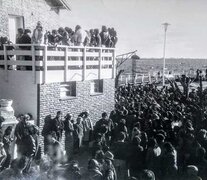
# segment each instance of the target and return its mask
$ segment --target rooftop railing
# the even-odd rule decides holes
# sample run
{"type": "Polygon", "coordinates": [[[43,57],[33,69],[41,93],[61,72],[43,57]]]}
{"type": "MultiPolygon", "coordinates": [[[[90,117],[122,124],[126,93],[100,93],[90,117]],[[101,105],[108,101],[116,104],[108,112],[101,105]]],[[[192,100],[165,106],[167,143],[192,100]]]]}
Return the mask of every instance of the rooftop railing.
{"type": "Polygon", "coordinates": [[[8,81],[8,77],[9,73],[27,73],[32,75],[35,83],[65,82],[72,81],[82,81],[96,79],[100,79],[115,78],[115,63],[116,65],[115,57],[116,57],[114,48],[91,47],[61,46],[62,45],[54,46],[43,45],[27,44],[15,44],[9,45],[5,44],[3,50],[0,50],[0,71],[4,71],[5,80],[8,81]]]}

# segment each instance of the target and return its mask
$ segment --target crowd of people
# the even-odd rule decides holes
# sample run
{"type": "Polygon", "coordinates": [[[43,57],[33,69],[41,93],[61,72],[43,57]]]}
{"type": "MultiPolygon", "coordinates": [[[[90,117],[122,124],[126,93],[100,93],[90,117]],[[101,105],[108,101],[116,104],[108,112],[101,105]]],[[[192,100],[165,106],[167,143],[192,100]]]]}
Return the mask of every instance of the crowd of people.
{"type": "Polygon", "coordinates": [[[30,115],[22,115],[18,117],[19,123],[16,125],[14,133],[15,137],[13,140],[11,136],[12,127],[8,127],[2,136],[0,144],[0,179],[10,179],[14,178],[25,179],[62,179],[79,180],[83,179],[90,180],[126,180],[130,179],[139,180],[206,180],[207,178],[207,161],[206,157],[207,143],[207,89],[188,89],[188,94],[178,86],[176,82],[171,82],[171,86],[167,87],[158,87],[154,84],[129,85],[118,87],[116,91],[116,100],[115,109],[109,113],[103,112],[100,119],[93,123],[90,118],[90,111],[81,112],[75,120],[71,113],[66,114],[63,118],[63,112],[58,111],[55,118],[49,116],[45,117],[45,122],[41,133],[37,126],[29,123],[30,115]],[[84,152],[87,152],[88,165],[86,169],[81,169],[80,165],[76,158],[84,152]],[[15,140],[17,146],[18,158],[12,161],[9,149],[11,142],[15,140]],[[39,140],[40,134],[44,137],[44,149],[41,148],[39,140]]]}
{"type": "Polygon", "coordinates": [[[33,32],[29,29],[24,30],[21,28],[18,29],[18,33],[16,39],[16,43],[19,44],[45,44],[53,46],[61,45],[72,46],[80,46],[101,47],[115,47],[116,44],[118,40],[117,35],[117,33],[114,28],[107,28],[106,26],[102,26],[101,32],[97,29],[83,30],[81,26],[77,25],[73,31],[72,28],[66,27],[65,28],[61,27],[57,29],[53,29],[52,31],[44,31],[41,22],[38,22],[35,29],[34,28],[33,32]]]}

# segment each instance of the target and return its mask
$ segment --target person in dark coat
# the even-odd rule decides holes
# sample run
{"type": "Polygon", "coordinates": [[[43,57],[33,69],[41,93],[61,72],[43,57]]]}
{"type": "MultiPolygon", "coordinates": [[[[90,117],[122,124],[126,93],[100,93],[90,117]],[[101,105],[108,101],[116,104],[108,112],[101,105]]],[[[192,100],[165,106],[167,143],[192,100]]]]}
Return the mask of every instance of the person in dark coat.
{"type": "MultiPolygon", "coordinates": [[[[24,33],[19,40],[19,44],[31,44],[31,30],[27,29],[25,29],[24,33]]],[[[19,46],[20,49],[25,50],[31,50],[31,46],[19,46]]],[[[24,56],[24,60],[28,61],[32,60],[32,57],[30,56],[24,56]]],[[[26,70],[32,70],[32,66],[26,66],[26,70]]]]}
{"type": "Polygon", "coordinates": [[[139,173],[139,171],[143,169],[144,165],[143,160],[144,162],[143,157],[143,147],[140,146],[141,140],[138,136],[135,136],[132,141],[131,148],[129,151],[129,154],[127,160],[128,160],[128,164],[130,173],[131,176],[138,177],[139,173]]]}
{"type": "Polygon", "coordinates": [[[128,145],[130,145],[126,142],[125,141],[126,137],[125,132],[121,132],[118,134],[118,138],[117,141],[112,144],[111,150],[114,155],[114,165],[116,169],[118,178],[123,179],[127,178],[126,177],[126,163],[127,153],[129,150],[128,145]]]}
{"type": "Polygon", "coordinates": [[[113,153],[112,153],[109,151],[107,151],[104,156],[105,158],[104,170],[103,177],[104,175],[104,180],[117,180],[117,175],[114,165],[113,166],[114,157],[113,153]]]}
{"type": "MultiPolygon", "coordinates": [[[[29,29],[25,29],[24,33],[19,40],[19,44],[31,44],[31,30],[29,29]]],[[[30,50],[31,48],[31,46],[20,46],[20,49],[26,50],[30,50]]]]}
{"type": "Polygon", "coordinates": [[[88,165],[88,169],[87,173],[83,176],[85,180],[103,180],[103,174],[101,173],[98,161],[94,159],[90,159],[92,160],[89,160],[88,165]]]}
{"type": "Polygon", "coordinates": [[[75,124],[74,125],[74,149],[75,153],[79,152],[82,145],[82,141],[84,134],[84,129],[82,121],[83,121],[82,117],[78,117],[77,119],[77,123],[75,124]]]}
{"type": "Polygon", "coordinates": [[[7,156],[6,159],[2,165],[1,169],[3,170],[4,169],[9,167],[10,166],[11,158],[11,144],[13,140],[11,137],[12,127],[13,126],[8,126],[4,133],[3,137],[4,149],[6,153],[7,156]]]}
{"type": "Polygon", "coordinates": [[[62,137],[62,133],[64,129],[64,122],[62,120],[62,112],[60,111],[58,111],[56,116],[52,121],[52,131],[53,131],[56,133],[57,139],[60,143],[62,137]]]}
{"type": "Polygon", "coordinates": [[[73,138],[74,132],[74,120],[72,119],[72,115],[68,113],[65,117],[64,125],[65,135],[65,147],[68,160],[72,158],[72,156],[74,148],[73,145],[74,147],[74,136],[73,138]]]}
{"type": "Polygon", "coordinates": [[[70,178],[72,180],[82,180],[82,176],[80,170],[79,163],[76,161],[72,161],[66,169],[64,175],[65,178],[68,179],[70,178]]]}
{"type": "Polygon", "coordinates": [[[96,122],[94,129],[95,133],[97,133],[101,132],[103,125],[107,128],[107,132],[105,133],[105,137],[108,144],[109,145],[110,145],[111,137],[113,133],[114,129],[114,125],[112,120],[108,118],[108,116],[106,112],[103,112],[102,114],[102,118],[96,122]]]}
{"type": "Polygon", "coordinates": [[[166,179],[175,179],[177,176],[177,169],[178,171],[177,162],[177,152],[174,147],[173,147],[171,143],[167,142],[164,145],[164,151],[162,155],[161,156],[161,168],[163,176],[166,179]]]}
{"type": "Polygon", "coordinates": [[[28,172],[30,168],[31,163],[35,157],[38,151],[38,146],[39,148],[38,141],[38,130],[36,126],[28,122],[28,121],[30,118],[30,116],[26,114],[22,119],[16,126],[14,134],[15,134],[17,146],[18,153],[19,157],[20,157],[24,156],[28,158],[27,164],[25,169],[25,172],[28,172]]]}
{"type": "Polygon", "coordinates": [[[47,115],[44,120],[44,124],[42,132],[42,136],[44,137],[44,153],[48,152],[47,151],[48,145],[49,144],[47,136],[53,131],[51,130],[53,130],[51,126],[52,126],[52,121],[51,123],[52,120],[51,115],[47,115]]]}

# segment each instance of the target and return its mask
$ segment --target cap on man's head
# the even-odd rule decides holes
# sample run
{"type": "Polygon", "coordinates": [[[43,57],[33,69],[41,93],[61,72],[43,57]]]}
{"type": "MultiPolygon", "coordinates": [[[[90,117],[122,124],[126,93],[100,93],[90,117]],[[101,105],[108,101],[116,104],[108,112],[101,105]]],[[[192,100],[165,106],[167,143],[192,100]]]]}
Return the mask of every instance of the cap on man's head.
{"type": "Polygon", "coordinates": [[[75,28],[75,30],[77,30],[81,29],[81,26],[79,25],[78,24],[75,28]]]}
{"type": "Polygon", "coordinates": [[[105,112],[103,112],[102,115],[102,117],[107,117],[107,113],[105,112]]]}
{"type": "Polygon", "coordinates": [[[141,178],[139,179],[146,180],[155,180],[155,175],[153,171],[146,169],[142,171],[141,174],[141,178]]]}
{"type": "Polygon", "coordinates": [[[72,114],[71,113],[67,113],[66,116],[67,118],[71,118],[72,116],[72,114]]]}
{"type": "Polygon", "coordinates": [[[57,111],[57,115],[59,115],[63,113],[61,111],[57,111]]]}
{"type": "Polygon", "coordinates": [[[25,29],[24,33],[27,34],[27,33],[31,33],[31,30],[29,29],[25,29]]]}
{"type": "Polygon", "coordinates": [[[53,29],[52,32],[53,34],[57,34],[57,30],[53,29]]]}
{"type": "Polygon", "coordinates": [[[188,165],[187,167],[187,171],[188,175],[192,175],[196,176],[198,173],[198,168],[194,165],[188,165]]]}
{"type": "Polygon", "coordinates": [[[64,30],[63,26],[62,28],[61,26],[58,30],[58,32],[63,32],[64,30]]]}
{"type": "Polygon", "coordinates": [[[106,160],[107,159],[114,161],[112,160],[114,160],[114,156],[112,152],[108,151],[107,151],[104,156],[106,160]]]}
{"type": "Polygon", "coordinates": [[[97,160],[95,159],[91,159],[90,161],[89,159],[88,165],[88,169],[94,169],[99,168],[99,164],[97,160]]]}
{"type": "Polygon", "coordinates": [[[39,20],[37,23],[37,26],[42,26],[41,22],[39,20]]]}
{"type": "Polygon", "coordinates": [[[107,32],[107,28],[104,24],[102,27],[102,30],[103,32],[107,32]]]}

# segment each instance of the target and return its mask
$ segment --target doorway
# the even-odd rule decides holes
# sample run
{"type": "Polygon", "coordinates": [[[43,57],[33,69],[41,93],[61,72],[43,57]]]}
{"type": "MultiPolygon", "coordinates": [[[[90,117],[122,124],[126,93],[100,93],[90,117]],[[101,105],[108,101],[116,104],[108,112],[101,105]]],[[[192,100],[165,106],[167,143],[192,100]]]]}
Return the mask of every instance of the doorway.
{"type": "Polygon", "coordinates": [[[9,31],[9,38],[12,43],[16,43],[16,37],[18,28],[24,28],[24,20],[23,16],[21,16],[9,15],[8,23],[9,31]]]}

